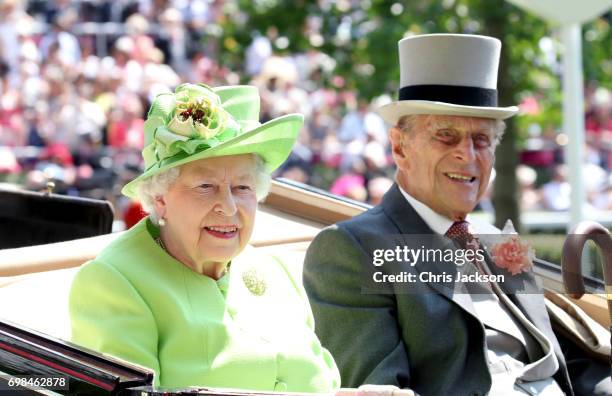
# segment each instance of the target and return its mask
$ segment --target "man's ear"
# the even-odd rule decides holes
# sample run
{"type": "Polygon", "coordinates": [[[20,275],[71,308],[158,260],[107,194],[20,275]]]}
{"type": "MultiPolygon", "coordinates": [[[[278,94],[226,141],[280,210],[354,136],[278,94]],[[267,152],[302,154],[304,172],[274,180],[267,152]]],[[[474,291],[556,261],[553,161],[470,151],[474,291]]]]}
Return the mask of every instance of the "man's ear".
{"type": "Polygon", "coordinates": [[[405,133],[396,127],[392,127],[389,132],[389,140],[391,144],[391,150],[394,161],[399,165],[406,161],[407,159],[404,146],[406,143],[407,137],[406,139],[405,133]]]}

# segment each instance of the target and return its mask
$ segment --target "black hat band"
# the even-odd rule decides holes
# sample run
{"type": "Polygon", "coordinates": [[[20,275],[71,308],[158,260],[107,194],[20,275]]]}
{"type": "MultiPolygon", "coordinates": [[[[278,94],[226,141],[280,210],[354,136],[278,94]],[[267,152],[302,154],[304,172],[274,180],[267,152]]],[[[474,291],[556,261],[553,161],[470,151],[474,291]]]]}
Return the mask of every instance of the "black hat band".
{"type": "Polygon", "coordinates": [[[497,89],[492,89],[468,86],[442,85],[414,85],[402,87],[399,91],[399,100],[422,100],[442,102],[460,105],[482,107],[497,107],[498,100],[497,89]]]}

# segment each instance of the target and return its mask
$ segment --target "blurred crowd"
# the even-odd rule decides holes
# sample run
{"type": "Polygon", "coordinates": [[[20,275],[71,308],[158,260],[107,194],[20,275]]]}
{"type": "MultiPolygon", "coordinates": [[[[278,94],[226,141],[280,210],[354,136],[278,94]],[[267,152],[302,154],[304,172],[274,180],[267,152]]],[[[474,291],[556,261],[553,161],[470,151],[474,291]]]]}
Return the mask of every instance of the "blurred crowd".
{"type": "MultiPolygon", "coordinates": [[[[528,128],[528,137],[525,142],[520,158],[521,165],[517,168],[517,178],[521,195],[521,206],[523,210],[533,210],[540,209],[556,211],[565,211],[569,209],[571,188],[568,179],[569,170],[564,163],[564,150],[569,143],[567,135],[550,126],[543,127],[535,123],[528,128]]],[[[579,171],[587,199],[587,210],[612,210],[612,96],[609,89],[589,83],[585,88],[585,141],[583,163],[579,171]]],[[[529,107],[528,100],[522,105],[529,107]]]]}
{"type": "MultiPolygon", "coordinates": [[[[214,0],[79,0],[32,1],[0,0],[0,180],[22,185],[31,190],[43,189],[49,179],[55,182],[57,192],[112,200],[120,213],[130,205],[119,194],[122,185],[141,171],[144,119],[150,102],[157,94],[169,91],[183,81],[200,82],[215,86],[247,82],[260,87],[262,121],[291,112],[304,113],[306,122],[292,155],[277,176],[309,184],[349,198],[375,204],[392,184],[393,172],[387,137],[387,126],[372,110],[386,100],[368,102],[346,87],[345,81],[333,73],[335,60],[318,50],[282,56],[275,55],[272,43],[277,43],[278,33],[273,29],[252,35],[242,70],[230,70],[217,61],[220,49],[215,40],[202,40],[227,15],[223,8],[227,2],[214,0]]],[[[567,210],[569,204],[569,187],[563,161],[563,134],[549,127],[533,125],[517,173],[521,187],[523,209],[567,210]]],[[[587,142],[584,172],[589,201],[594,208],[612,210],[612,124],[610,91],[601,87],[587,87],[587,142]]],[[[313,21],[309,29],[319,29],[313,21]]],[[[246,17],[235,12],[231,17],[246,17]]]]}

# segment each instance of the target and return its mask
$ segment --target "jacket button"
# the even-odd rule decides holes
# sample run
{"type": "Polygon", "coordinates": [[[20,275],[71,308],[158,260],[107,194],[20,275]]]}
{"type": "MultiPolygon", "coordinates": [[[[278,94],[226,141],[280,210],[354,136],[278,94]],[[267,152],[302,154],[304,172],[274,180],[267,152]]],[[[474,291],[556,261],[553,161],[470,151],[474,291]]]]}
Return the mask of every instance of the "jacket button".
{"type": "Polygon", "coordinates": [[[483,393],[481,391],[475,390],[477,391],[472,391],[471,394],[471,396],[483,396],[483,393]]]}
{"type": "Polygon", "coordinates": [[[274,391],[279,392],[286,392],[288,388],[286,383],[285,383],[281,381],[277,380],[274,387],[274,391]]]}

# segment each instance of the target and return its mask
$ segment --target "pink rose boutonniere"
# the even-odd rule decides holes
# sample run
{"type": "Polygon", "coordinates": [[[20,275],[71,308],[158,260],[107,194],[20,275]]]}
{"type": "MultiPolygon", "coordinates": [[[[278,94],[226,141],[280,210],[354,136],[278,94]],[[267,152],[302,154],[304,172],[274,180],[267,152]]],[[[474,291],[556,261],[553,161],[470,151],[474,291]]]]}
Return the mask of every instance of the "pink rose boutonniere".
{"type": "Polygon", "coordinates": [[[505,269],[513,275],[516,275],[530,270],[533,264],[533,260],[535,256],[534,250],[529,243],[521,241],[511,221],[509,219],[502,230],[501,241],[493,245],[491,249],[491,257],[498,267],[505,269]]]}

